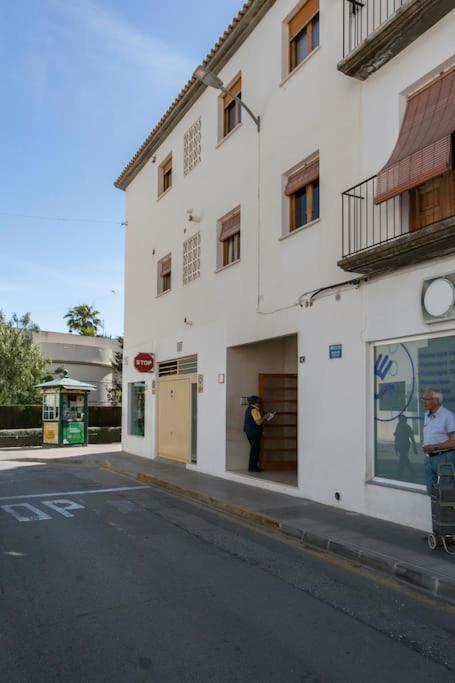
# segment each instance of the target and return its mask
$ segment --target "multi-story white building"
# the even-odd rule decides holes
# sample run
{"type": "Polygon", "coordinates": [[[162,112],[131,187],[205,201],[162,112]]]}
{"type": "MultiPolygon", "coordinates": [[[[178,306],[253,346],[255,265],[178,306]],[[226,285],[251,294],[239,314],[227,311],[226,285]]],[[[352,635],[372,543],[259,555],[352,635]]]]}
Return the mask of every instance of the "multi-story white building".
{"type": "Polygon", "coordinates": [[[249,0],[202,64],[221,79],[231,95],[191,79],[115,182],[126,194],[126,282],[123,446],[127,452],[153,458],[159,456],[185,461],[188,467],[423,529],[430,526],[429,498],[424,494],[421,389],[428,386],[444,390],[446,406],[455,410],[455,190],[453,166],[453,132],[455,128],[455,0],[249,0]],[[243,432],[244,397],[257,392],[264,398],[266,408],[279,411],[265,431],[261,461],[264,472],[256,476],[247,475],[248,445],[243,432]],[[155,374],[140,374],[133,363],[139,352],[155,353],[155,374]],[[232,95],[239,96],[261,123],[255,122],[232,95]]]}

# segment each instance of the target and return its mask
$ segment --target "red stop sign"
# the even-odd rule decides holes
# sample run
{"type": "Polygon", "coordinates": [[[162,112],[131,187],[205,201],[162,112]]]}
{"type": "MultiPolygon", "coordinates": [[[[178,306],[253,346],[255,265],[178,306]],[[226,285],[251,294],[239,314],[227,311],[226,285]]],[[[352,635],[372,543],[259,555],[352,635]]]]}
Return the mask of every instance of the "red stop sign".
{"type": "Polygon", "coordinates": [[[137,354],[134,359],[134,365],[136,369],[140,372],[146,373],[148,372],[152,372],[154,368],[154,354],[143,352],[137,354]]]}

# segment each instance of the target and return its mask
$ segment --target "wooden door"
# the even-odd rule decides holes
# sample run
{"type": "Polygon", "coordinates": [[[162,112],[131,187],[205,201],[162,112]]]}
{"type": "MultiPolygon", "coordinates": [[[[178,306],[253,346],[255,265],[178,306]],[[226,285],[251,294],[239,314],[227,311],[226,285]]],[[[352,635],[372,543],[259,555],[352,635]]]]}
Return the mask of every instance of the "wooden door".
{"type": "Polygon", "coordinates": [[[424,227],[443,220],[455,214],[455,171],[452,170],[440,176],[428,181],[410,192],[410,227],[411,231],[419,230],[424,227]]]}
{"type": "Polygon", "coordinates": [[[271,422],[265,423],[261,448],[260,467],[266,470],[297,470],[297,374],[259,374],[259,395],[262,399],[264,412],[276,412],[276,416],[271,422]]]}
{"type": "Polygon", "coordinates": [[[158,408],[158,452],[159,456],[169,459],[184,462],[191,462],[191,408],[192,400],[191,393],[192,375],[162,377],[159,381],[158,408]]]}

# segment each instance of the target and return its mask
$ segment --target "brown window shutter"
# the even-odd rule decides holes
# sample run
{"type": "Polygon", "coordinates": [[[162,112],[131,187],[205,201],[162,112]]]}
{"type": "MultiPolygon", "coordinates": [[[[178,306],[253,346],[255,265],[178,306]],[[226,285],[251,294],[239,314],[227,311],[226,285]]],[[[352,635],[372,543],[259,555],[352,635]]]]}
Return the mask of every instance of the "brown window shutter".
{"type": "Polygon", "coordinates": [[[172,170],[172,158],[171,156],[161,167],[163,175],[164,174],[165,174],[172,170]]]}
{"type": "Polygon", "coordinates": [[[170,256],[163,259],[162,258],[161,265],[161,269],[160,273],[162,277],[170,273],[171,273],[171,258],[170,256]]]}
{"type": "MultiPolygon", "coordinates": [[[[229,92],[239,97],[241,93],[241,77],[239,77],[233,84],[228,87],[229,92]]],[[[229,94],[225,94],[223,100],[224,109],[232,102],[234,98],[229,94]]]]}
{"type": "Polygon", "coordinates": [[[237,210],[229,216],[222,220],[222,224],[221,231],[219,239],[223,242],[231,237],[236,234],[240,233],[240,212],[241,211],[237,210]]]}
{"type": "Polygon", "coordinates": [[[288,176],[288,181],[285,190],[285,194],[290,197],[303,187],[319,178],[319,157],[316,157],[302,165],[288,176]]]}
{"type": "Polygon", "coordinates": [[[427,181],[448,171],[452,166],[452,135],[455,130],[455,67],[452,68],[409,97],[398,139],[390,159],[378,174],[375,201],[378,204],[422,184],[427,181]]]}
{"type": "Polygon", "coordinates": [[[319,0],[308,0],[292,18],[288,23],[289,36],[289,40],[292,40],[308,23],[319,10],[319,0]]]}

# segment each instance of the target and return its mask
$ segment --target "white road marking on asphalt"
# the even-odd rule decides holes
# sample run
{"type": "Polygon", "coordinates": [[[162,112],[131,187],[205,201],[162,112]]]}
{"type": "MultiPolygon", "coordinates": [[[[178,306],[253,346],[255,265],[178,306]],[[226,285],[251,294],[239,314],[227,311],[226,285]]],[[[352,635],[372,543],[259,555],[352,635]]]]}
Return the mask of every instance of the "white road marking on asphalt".
{"type": "Polygon", "coordinates": [[[54,493],[50,492],[46,492],[38,494],[33,494],[13,496],[6,496],[0,497],[0,500],[14,500],[38,498],[43,498],[51,496],[84,495],[88,494],[103,493],[137,490],[151,488],[145,485],[141,486],[120,487],[112,488],[106,488],[93,490],[71,491],[60,492],[54,493]]]}
{"type": "Polygon", "coordinates": [[[64,499],[60,499],[53,501],[41,501],[42,504],[59,513],[68,519],[75,516],[69,512],[69,510],[84,509],[82,505],[73,501],[64,499]]]}
{"type": "Polygon", "coordinates": [[[10,514],[18,521],[21,522],[38,521],[51,519],[51,516],[42,511],[28,503],[21,503],[17,504],[1,506],[1,509],[10,514]],[[31,515],[33,516],[22,514],[16,508],[24,508],[33,514],[31,515]]]}

